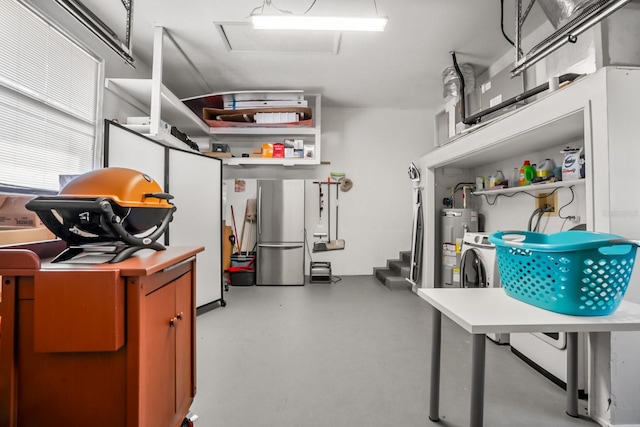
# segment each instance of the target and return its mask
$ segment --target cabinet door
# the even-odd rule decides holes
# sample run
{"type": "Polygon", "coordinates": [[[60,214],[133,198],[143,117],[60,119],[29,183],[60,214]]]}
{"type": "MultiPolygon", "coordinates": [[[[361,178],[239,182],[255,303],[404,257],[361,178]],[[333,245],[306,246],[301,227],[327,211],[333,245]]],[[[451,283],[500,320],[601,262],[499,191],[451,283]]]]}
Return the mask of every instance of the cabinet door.
{"type": "Polygon", "coordinates": [[[175,312],[175,283],[171,282],[146,296],[146,309],[144,327],[144,344],[141,354],[140,368],[143,380],[141,387],[142,398],[140,410],[145,427],[160,427],[167,426],[168,420],[172,420],[175,413],[175,331],[176,327],[175,312]]]}
{"type": "Polygon", "coordinates": [[[178,150],[169,150],[168,155],[169,174],[167,191],[175,197],[173,203],[178,207],[168,230],[170,246],[205,246],[205,251],[197,255],[197,268],[198,288],[196,294],[196,306],[201,306],[222,299],[222,258],[221,253],[222,229],[221,208],[222,198],[221,188],[222,167],[221,160],[178,150]]]}
{"type": "Polygon", "coordinates": [[[176,336],[176,358],[175,362],[176,376],[176,399],[175,403],[176,411],[188,410],[195,390],[195,373],[192,335],[194,324],[193,302],[191,288],[192,274],[188,273],[175,280],[176,290],[176,315],[179,319],[175,328],[176,336]]]}

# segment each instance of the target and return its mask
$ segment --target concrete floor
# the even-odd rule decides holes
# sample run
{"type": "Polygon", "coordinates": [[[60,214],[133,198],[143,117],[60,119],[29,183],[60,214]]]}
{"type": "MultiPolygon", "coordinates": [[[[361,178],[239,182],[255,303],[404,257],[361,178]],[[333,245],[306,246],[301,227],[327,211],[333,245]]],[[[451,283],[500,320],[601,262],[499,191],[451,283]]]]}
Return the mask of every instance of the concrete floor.
{"type": "MultiPolygon", "coordinates": [[[[309,284],[298,287],[232,287],[225,294],[227,305],[199,315],[197,322],[197,395],[191,410],[199,416],[197,427],[358,427],[467,426],[469,422],[470,335],[443,316],[442,372],[440,406],[441,423],[428,421],[431,306],[408,290],[386,288],[372,276],[352,276],[332,284],[309,284]]],[[[563,391],[512,354],[508,346],[499,346],[489,341],[487,345],[484,422],[486,426],[596,426],[585,414],[575,420],[565,414],[565,395],[563,391]]],[[[580,413],[586,414],[586,401],[580,401],[580,413]]]]}

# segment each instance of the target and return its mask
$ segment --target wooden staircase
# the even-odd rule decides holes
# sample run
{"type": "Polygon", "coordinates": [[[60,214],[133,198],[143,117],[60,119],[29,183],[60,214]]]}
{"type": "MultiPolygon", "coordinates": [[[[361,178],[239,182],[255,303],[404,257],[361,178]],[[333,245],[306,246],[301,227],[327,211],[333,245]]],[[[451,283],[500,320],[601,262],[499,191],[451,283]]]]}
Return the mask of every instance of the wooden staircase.
{"type": "Polygon", "coordinates": [[[407,290],[411,290],[411,283],[407,279],[410,275],[410,267],[411,251],[403,251],[399,253],[400,258],[387,260],[387,267],[374,267],[373,272],[374,276],[383,284],[390,289],[395,290],[400,289],[407,290]]]}

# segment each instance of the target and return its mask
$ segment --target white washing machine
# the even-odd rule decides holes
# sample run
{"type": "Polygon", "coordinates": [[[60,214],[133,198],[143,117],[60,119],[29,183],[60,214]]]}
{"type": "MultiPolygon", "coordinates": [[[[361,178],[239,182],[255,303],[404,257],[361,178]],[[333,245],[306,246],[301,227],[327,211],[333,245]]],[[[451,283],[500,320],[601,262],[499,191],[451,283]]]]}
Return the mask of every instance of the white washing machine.
{"type": "MultiPolygon", "coordinates": [[[[500,279],[498,269],[495,245],[489,242],[488,237],[490,233],[466,232],[462,238],[460,269],[460,286],[471,288],[488,288],[501,287],[500,279]]],[[[499,344],[509,344],[509,333],[502,333],[500,334],[486,334],[490,339],[499,344]]]]}

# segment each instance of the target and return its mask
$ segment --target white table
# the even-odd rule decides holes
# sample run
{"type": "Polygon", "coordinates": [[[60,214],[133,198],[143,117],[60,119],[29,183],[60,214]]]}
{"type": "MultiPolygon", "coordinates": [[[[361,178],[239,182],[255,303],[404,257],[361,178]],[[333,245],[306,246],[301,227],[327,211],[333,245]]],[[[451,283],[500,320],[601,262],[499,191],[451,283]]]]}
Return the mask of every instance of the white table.
{"type": "Polygon", "coordinates": [[[502,288],[471,288],[443,289],[423,288],[418,290],[418,295],[434,307],[432,329],[432,347],[429,418],[433,421],[439,421],[439,401],[441,338],[441,314],[444,314],[472,335],[472,371],[470,427],[481,427],[483,423],[485,360],[485,333],[544,332],[567,332],[567,415],[578,417],[577,356],[577,332],[588,332],[635,331],[640,330],[640,305],[623,301],[613,314],[606,316],[574,316],[559,314],[524,303],[508,296],[502,288]]]}

